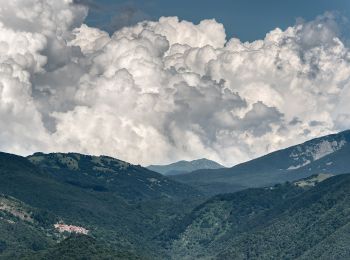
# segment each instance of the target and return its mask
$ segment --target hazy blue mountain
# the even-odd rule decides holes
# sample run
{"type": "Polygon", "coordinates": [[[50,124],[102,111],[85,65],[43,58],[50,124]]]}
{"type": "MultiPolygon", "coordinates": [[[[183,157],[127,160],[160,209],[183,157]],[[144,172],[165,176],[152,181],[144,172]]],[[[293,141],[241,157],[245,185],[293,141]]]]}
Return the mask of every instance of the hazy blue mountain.
{"type": "Polygon", "coordinates": [[[350,156],[350,131],[345,131],[340,133],[317,138],[307,142],[285,149],[274,152],[264,156],[230,168],[211,170],[200,170],[187,174],[172,176],[173,179],[193,186],[205,192],[212,194],[231,192],[251,187],[259,187],[296,180],[302,178],[315,174],[324,173],[330,173],[335,175],[345,173],[350,171],[350,164],[348,163],[350,156]]]}
{"type": "MultiPolygon", "coordinates": [[[[297,183],[280,184],[272,187],[264,188],[253,188],[230,194],[217,195],[200,206],[194,209],[192,213],[182,220],[169,231],[169,235],[174,234],[169,246],[171,253],[172,259],[324,259],[350,259],[350,238],[349,234],[350,228],[350,174],[345,174],[326,179],[313,185],[300,187],[297,183]]],[[[307,182],[320,176],[315,176],[302,181],[307,182]]]]}
{"type": "Polygon", "coordinates": [[[200,159],[191,161],[186,161],[184,160],[180,161],[167,165],[151,165],[147,167],[150,170],[160,173],[164,175],[175,175],[187,173],[198,170],[203,169],[218,169],[225,168],[225,167],[214,161],[203,158],[204,159],[200,159]]]}

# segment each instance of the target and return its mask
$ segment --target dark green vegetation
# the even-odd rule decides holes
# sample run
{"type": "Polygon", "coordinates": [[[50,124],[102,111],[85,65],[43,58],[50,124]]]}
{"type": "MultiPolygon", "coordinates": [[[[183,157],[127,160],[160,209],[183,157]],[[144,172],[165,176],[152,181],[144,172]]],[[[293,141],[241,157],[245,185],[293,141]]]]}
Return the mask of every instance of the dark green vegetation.
{"type": "Polygon", "coordinates": [[[187,174],[171,176],[174,180],[191,185],[208,194],[214,194],[234,192],[243,189],[255,187],[262,187],[299,179],[315,174],[324,173],[330,173],[334,175],[346,173],[350,171],[348,160],[350,152],[350,131],[346,131],[338,134],[318,138],[283,150],[277,151],[251,161],[229,168],[213,170],[200,170],[187,174]]]}
{"type": "Polygon", "coordinates": [[[286,149],[229,169],[190,173],[176,178],[190,177],[185,181],[205,191],[206,195],[191,187],[144,168],[105,156],[96,157],[72,153],[68,154],[35,154],[26,158],[0,152],[0,259],[186,259],[350,259],[350,174],[334,175],[350,172],[348,161],[350,132],[343,133],[313,140],[304,144],[286,149]],[[74,229],[83,233],[88,229],[88,235],[73,234],[66,229],[74,229]],[[208,194],[223,193],[241,189],[237,192],[218,195],[210,198],[208,194]]]}
{"type": "Polygon", "coordinates": [[[96,260],[112,260],[117,259],[126,260],[128,259],[133,260],[142,259],[141,257],[126,251],[118,251],[104,245],[104,244],[89,236],[81,235],[72,235],[61,242],[45,250],[32,254],[27,255],[24,259],[27,260],[48,260],[46,259],[55,260],[83,260],[87,259],[96,260]]]}
{"type": "Polygon", "coordinates": [[[50,219],[51,216],[46,214],[46,212],[31,207],[11,197],[1,195],[0,200],[0,258],[9,259],[16,259],[18,256],[45,249],[53,245],[53,241],[59,239],[59,235],[53,232],[53,226],[47,225],[46,219],[50,219]],[[39,216],[45,216],[45,220],[42,218],[39,216]]]}
{"type": "Polygon", "coordinates": [[[151,199],[168,198],[179,199],[198,195],[198,193],[188,186],[178,183],[167,178],[158,173],[146,169],[140,166],[134,165],[106,156],[90,156],[72,153],[68,154],[59,154],[61,153],[47,154],[38,153],[28,157],[29,161],[36,165],[43,170],[47,172],[58,181],[87,190],[91,190],[97,192],[111,192],[129,201],[146,200],[151,199]]]}
{"type": "Polygon", "coordinates": [[[197,159],[199,160],[187,161],[180,161],[167,165],[151,165],[147,167],[148,169],[153,171],[158,172],[167,176],[174,175],[183,174],[191,172],[202,169],[218,169],[225,168],[225,167],[217,163],[217,162],[206,159],[197,159]]]}
{"type": "MultiPolygon", "coordinates": [[[[0,193],[20,201],[18,205],[19,211],[24,211],[31,216],[31,220],[20,218],[7,210],[8,214],[15,218],[15,224],[11,219],[3,217],[0,221],[2,226],[0,241],[0,247],[4,256],[9,255],[19,257],[31,252],[39,251],[54,243],[61,240],[63,235],[54,230],[53,225],[59,221],[90,230],[90,235],[96,238],[99,242],[103,241],[108,247],[133,253],[144,258],[154,258],[159,256],[162,252],[154,238],[171,223],[193,208],[194,204],[203,199],[197,191],[185,185],[177,183],[164,177],[160,174],[152,172],[139,166],[135,166],[107,157],[94,157],[75,154],[39,154],[26,158],[9,154],[0,153],[0,193]],[[32,237],[37,237],[37,245],[31,245],[32,237]]],[[[9,207],[11,203],[7,202],[5,206],[9,207]]]]}
{"type": "Polygon", "coordinates": [[[173,259],[350,259],[350,253],[350,198],[350,174],[329,178],[312,188],[304,189],[292,184],[277,185],[272,188],[249,189],[232,194],[218,195],[197,208],[173,229],[178,231],[178,236],[170,246],[172,253],[173,259]]]}

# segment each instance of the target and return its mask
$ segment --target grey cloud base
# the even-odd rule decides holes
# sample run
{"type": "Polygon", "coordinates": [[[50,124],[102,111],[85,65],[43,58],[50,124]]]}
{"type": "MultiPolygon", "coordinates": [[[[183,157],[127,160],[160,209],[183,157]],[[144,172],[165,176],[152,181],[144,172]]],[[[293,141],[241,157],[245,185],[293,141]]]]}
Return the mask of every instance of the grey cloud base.
{"type": "Polygon", "coordinates": [[[350,57],[348,49],[337,36],[336,22],[331,14],[324,15],[309,23],[300,23],[283,31],[276,29],[267,34],[265,39],[249,43],[243,43],[236,39],[227,40],[223,26],[214,20],[205,20],[197,25],[171,17],[164,17],[156,22],[147,21],[117,31],[111,36],[104,31],[86,26],[83,22],[87,13],[87,7],[65,0],[45,0],[11,1],[0,0],[0,150],[14,153],[27,154],[37,151],[72,151],[91,154],[105,154],[135,163],[150,164],[205,157],[227,164],[234,164],[301,141],[347,128],[350,124],[350,118],[348,101],[350,96],[349,78],[350,72],[350,57]]]}

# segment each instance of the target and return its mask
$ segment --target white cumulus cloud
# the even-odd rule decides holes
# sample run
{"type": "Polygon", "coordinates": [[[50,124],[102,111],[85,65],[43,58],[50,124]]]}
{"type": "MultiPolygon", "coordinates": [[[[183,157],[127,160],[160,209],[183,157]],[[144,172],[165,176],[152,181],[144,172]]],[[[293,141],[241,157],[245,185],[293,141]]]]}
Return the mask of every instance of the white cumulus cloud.
{"type": "Polygon", "coordinates": [[[165,163],[176,160],[206,157],[230,165],[247,160],[265,153],[321,135],[345,129],[350,127],[349,98],[350,52],[338,36],[337,24],[332,14],[325,14],[310,22],[300,22],[284,31],[277,28],[266,35],[265,39],[244,43],[237,39],[227,39],[223,25],[213,20],[205,20],[197,24],[180,20],[176,17],[162,17],[157,22],[145,21],[131,27],[123,28],[110,35],[100,29],[88,27],[83,22],[88,10],[85,5],[77,5],[71,0],[0,0],[0,149],[4,151],[27,154],[37,151],[74,151],[92,154],[107,154],[136,164],[165,163]]]}

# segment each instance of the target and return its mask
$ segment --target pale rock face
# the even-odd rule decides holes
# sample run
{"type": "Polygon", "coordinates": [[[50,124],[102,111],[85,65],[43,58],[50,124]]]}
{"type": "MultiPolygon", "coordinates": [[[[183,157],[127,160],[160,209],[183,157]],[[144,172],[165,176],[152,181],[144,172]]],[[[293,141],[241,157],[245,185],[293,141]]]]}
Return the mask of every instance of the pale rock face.
{"type": "Polygon", "coordinates": [[[311,163],[311,162],[310,160],[306,160],[301,164],[297,165],[288,167],[287,171],[288,170],[295,170],[307,165],[311,163]]]}
{"type": "MultiPolygon", "coordinates": [[[[307,146],[308,147],[297,146],[290,156],[295,162],[296,160],[297,165],[293,165],[288,168],[287,170],[294,170],[300,168],[309,164],[314,161],[318,160],[343,148],[347,143],[346,140],[335,141],[322,140],[322,141],[316,144],[307,146]]],[[[330,165],[332,164],[327,164],[330,165]]]]}
{"type": "Polygon", "coordinates": [[[345,139],[339,142],[339,143],[336,141],[331,142],[325,141],[319,144],[312,154],[314,160],[316,160],[320,159],[325,156],[330,154],[341,149],[346,143],[345,139]]]}

